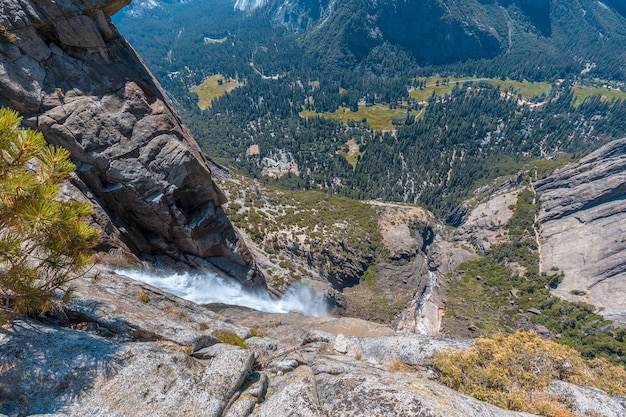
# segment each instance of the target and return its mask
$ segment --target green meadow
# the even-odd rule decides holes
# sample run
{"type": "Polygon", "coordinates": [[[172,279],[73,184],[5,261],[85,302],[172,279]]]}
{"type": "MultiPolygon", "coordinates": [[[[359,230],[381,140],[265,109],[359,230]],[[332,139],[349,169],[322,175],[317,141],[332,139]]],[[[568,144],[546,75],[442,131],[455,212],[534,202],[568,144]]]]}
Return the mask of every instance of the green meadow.
{"type": "Polygon", "coordinates": [[[417,89],[410,91],[410,96],[419,101],[426,101],[434,94],[439,97],[450,93],[457,82],[460,84],[467,82],[485,82],[498,87],[502,90],[511,90],[517,94],[521,94],[522,98],[527,101],[533,98],[550,92],[551,87],[550,83],[544,82],[538,82],[506,80],[469,77],[451,77],[447,78],[441,77],[429,77],[431,78],[419,79],[425,83],[424,89],[417,89]]]}
{"type": "Polygon", "coordinates": [[[227,81],[224,76],[220,74],[217,74],[206,78],[199,86],[192,87],[190,90],[198,95],[198,105],[201,109],[205,109],[211,106],[213,99],[217,98],[239,86],[241,84],[234,80],[227,81]]]}
{"type": "MultiPolygon", "coordinates": [[[[397,128],[392,124],[393,120],[405,120],[407,113],[406,109],[399,108],[391,109],[389,105],[377,104],[372,106],[358,105],[358,112],[353,112],[346,107],[339,107],[335,112],[319,113],[310,110],[300,112],[301,115],[308,118],[321,117],[328,118],[341,121],[345,124],[349,124],[351,121],[355,123],[364,122],[373,130],[394,130],[397,128]]],[[[416,111],[411,111],[411,116],[416,117],[420,116],[422,112],[416,111]]]]}

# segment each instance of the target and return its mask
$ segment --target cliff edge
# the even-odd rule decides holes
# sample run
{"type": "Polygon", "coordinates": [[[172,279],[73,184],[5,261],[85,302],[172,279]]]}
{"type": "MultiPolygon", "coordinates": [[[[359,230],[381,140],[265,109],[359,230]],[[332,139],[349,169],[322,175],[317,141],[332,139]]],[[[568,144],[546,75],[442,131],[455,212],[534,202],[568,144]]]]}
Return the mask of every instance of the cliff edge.
{"type": "Polygon", "coordinates": [[[621,325],[626,325],[626,137],[610,143],[577,162],[566,166],[536,184],[536,190],[540,196],[541,210],[538,219],[541,223],[541,260],[543,271],[559,268],[564,274],[564,279],[553,293],[566,299],[586,302],[598,307],[603,315],[621,325]]]}
{"type": "Polygon", "coordinates": [[[68,148],[77,167],[74,184],[82,193],[95,207],[94,219],[103,231],[103,239],[98,248],[101,252],[133,254],[144,260],[169,263],[180,262],[197,266],[217,267],[230,275],[254,285],[264,285],[263,276],[257,273],[252,258],[220,206],[227,200],[212,180],[210,164],[186,129],[171,102],[139,57],[111,23],[110,17],[131,0],[65,0],[53,2],[41,0],[5,0],[0,5],[0,22],[16,39],[0,41],[0,105],[10,107],[24,114],[24,125],[44,132],[47,142],[68,148]]]}

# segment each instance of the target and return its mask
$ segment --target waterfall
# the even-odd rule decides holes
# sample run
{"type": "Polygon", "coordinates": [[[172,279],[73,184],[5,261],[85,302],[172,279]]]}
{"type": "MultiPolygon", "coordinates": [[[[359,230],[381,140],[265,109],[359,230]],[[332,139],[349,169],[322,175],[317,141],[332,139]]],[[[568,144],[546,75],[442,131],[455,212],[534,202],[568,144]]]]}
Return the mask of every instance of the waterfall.
{"type": "Polygon", "coordinates": [[[439,328],[438,307],[430,301],[431,296],[437,282],[437,274],[436,270],[428,270],[429,277],[428,284],[419,298],[415,314],[415,333],[427,335],[437,334],[439,328]],[[437,314],[433,317],[433,313],[437,314]]]}
{"type": "Polygon", "coordinates": [[[144,282],[185,299],[200,304],[219,303],[246,307],[265,312],[276,313],[298,312],[304,315],[319,317],[328,316],[327,304],[322,294],[303,284],[296,284],[288,289],[281,298],[272,298],[267,291],[245,289],[237,280],[211,272],[197,273],[183,272],[164,274],[135,270],[119,270],[115,273],[127,276],[134,280],[144,282]]]}

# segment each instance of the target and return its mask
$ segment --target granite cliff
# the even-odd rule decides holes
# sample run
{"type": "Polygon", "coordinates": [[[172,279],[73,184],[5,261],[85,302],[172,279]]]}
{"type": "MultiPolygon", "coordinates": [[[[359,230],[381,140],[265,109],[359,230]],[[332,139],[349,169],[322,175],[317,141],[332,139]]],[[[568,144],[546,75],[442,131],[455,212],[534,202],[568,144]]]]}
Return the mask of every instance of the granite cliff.
{"type": "Polygon", "coordinates": [[[226,199],[211,178],[211,163],[202,153],[179,117],[172,103],[135,52],[111,23],[110,16],[131,0],[28,1],[10,0],[0,3],[1,24],[16,38],[14,42],[0,42],[0,105],[10,107],[22,113],[25,125],[43,132],[48,142],[68,148],[77,167],[75,179],[67,191],[73,198],[88,199],[95,208],[94,220],[104,232],[98,251],[108,254],[108,259],[119,258],[131,263],[139,259],[167,265],[175,262],[220,269],[242,281],[249,281],[255,285],[264,285],[262,275],[257,274],[252,258],[221,208],[226,199]]]}
{"type": "MultiPolygon", "coordinates": [[[[462,395],[437,383],[428,364],[435,350],[468,347],[468,341],[398,333],[389,328],[353,318],[307,318],[295,313],[272,315],[231,307],[197,305],[116,273],[103,263],[76,281],[76,296],[52,324],[26,319],[0,329],[0,413],[16,416],[46,413],[59,416],[142,416],[165,415],[210,416],[360,416],[365,414],[395,416],[523,416],[462,395]],[[245,342],[247,349],[235,345],[245,342]]],[[[108,20],[128,0],[5,0],[0,5],[0,22],[17,39],[0,42],[0,104],[20,110],[26,125],[41,130],[49,142],[69,148],[78,170],[66,193],[67,198],[87,199],[95,208],[94,221],[102,228],[104,237],[98,248],[104,261],[131,263],[146,260],[161,264],[215,267],[255,287],[265,283],[256,271],[254,262],[221,208],[226,199],[213,182],[211,162],[204,157],[181,122],[171,102],[131,48],[108,20]]],[[[406,223],[391,224],[385,239],[398,249],[396,255],[401,258],[416,245],[427,249],[424,257],[405,267],[407,283],[422,272],[439,270],[460,260],[431,257],[428,246],[447,253],[447,246],[430,232],[412,236],[406,223]]],[[[623,414],[626,400],[565,382],[557,387],[580,413],[593,412],[616,417],[623,414]]],[[[422,311],[416,304],[406,320],[410,332],[422,311]]]]}
{"type": "Polygon", "coordinates": [[[541,258],[543,270],[547,272],[554,268],[563,271],[565,277],[554,293],[563,298],[590,303],[600,309],[602,314],[622,325],[626,324],[626,138],[612,142],[574,164],[569,164],[535,185],[540,196],[541,210],[538,219],[541,223],[541,258]]]}
{"type": "MultiPolygon", "coordinates": [[[[460,206],[447,221],[457,227],[449,238],[449,243],[476,249],[476,253],[487,253],[493,245],[505,240],[506,230],[502,227],[512,215],[511,209],[516,203],[520,192],[530,186],[535,189],[540,209],[536,219],[537,240],[539,251],[540,271],[549,274],[563,274],[563,279],[552,289],[552,293],[567,300],[584,302],[595,306],[598,312],[619,326],[626,325],[626,227],[626,208],[624,201],[626,194],[626,138],[613,141],[578,161],[567,165],[531,184],[524,184],[517,176],[493,188],[485,187],[476,191],[476,197],[460,206]]],[[[458,247],[450,251],[457,254],[461,253],[458,247]]]]}

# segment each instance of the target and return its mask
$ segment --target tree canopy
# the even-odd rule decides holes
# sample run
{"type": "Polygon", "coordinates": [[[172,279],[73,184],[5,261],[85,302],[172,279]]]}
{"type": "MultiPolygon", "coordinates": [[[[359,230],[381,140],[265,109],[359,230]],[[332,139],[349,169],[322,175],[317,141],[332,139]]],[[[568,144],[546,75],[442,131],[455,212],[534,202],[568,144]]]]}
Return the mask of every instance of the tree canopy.
{"type": "Polygon", "coordinates": [[[88,204],[74,201],[62,201],[59,197],[61,183],[69,179],[75,168],[66,149],[47,144],[41,132],[21,127],[21,116],[13,110],[0,107],[0,299],[2,303],[0,314],[4,320],[16,314],[36,315],[47,312],[59,301],[66,302],[71,293],[68,283],[80,274],[91,261],[90,248],[98,241],[99,233],[85,221],[92,211],[88,204]],[[65,296],[59,300],[54,292],[63,288],[65,296]]]}

